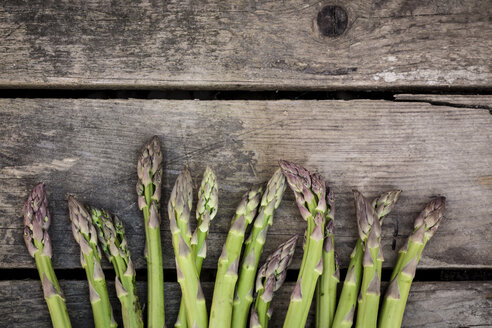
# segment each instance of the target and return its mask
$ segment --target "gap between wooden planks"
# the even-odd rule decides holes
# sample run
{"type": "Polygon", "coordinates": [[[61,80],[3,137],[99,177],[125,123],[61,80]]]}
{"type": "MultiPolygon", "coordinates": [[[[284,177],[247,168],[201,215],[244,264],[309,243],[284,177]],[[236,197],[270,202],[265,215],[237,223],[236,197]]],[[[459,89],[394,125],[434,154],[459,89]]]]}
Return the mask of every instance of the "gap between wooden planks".
{"type": "MultiPolygon", "coordinates": [[[[78,247],[72,237],[66,204],[67,193],[73,193],[82,201],[111,210],[119,215],[125,224],[132,254],[138,269],[146,266],[142,254],[144,243],[142,218],[137,208],[135,192],[137,153],[144,141],[156,133],[163,143],[164,161],[163,243],[165,268],[175,268],[166,213],[167,200],[176,176],[185,164],[190,166],[196,186],[206,165],[210,165],[217,173],[220,186],[219,214],[212,223],[207,257],[203,268],[215,268],[235,206],[249,185],[267,180],[274,171],[279,158],[295,161],[326,176],[337,196],[336,245],[342,267],[346,266],[357,235],[351,191],[355,187],[372,197],[385,190],[399,188],[404,190],[401,199],[385,223],[384,232],[385,268],[393,265],[397,253],[391,249],[393,219],[398,219],[400,231],[396,248],[400,248],[411,229],[414,219],[432,195],[443,194],[449,199],[446,219],[427,247],[419,268],[490,268],[492,264],[490,218],[492,213],[491,158],[492,117],[487,110],[415,103],[367,100],[339,101],[201,101],[139,100],[1,99],[0,104],[0,218],[0,268],[35,268],[23,244],[21,208],[29,191],[37,181],[46,181],[53,215],[51,234],[54,246],[54,263],[56,268],[80,268],[78,247]]],[[[264,257],[293,233],[303,233],[305,226],[294,204],[292,194],[288,189],[269,232],[264,257]]],[[[298,268],[302,252],[299,246],[292,268],[298,268]]]]}
{"type": "Polygon", "coordinates": [[[491,88],[490,50],[492,46],[492,26],[489,21],[492,10],[489,0],[454,1],[398,0],[383,1],[373,0],[354,1],[277,0],[250,1],[232,0],[182,1],[105,2],[101,0],[58,2],[31,1],[28,6],[19,1],[5,0],[0,9],[0,87],[7,88],[145,88],[286,90],[359,89],[426,87],[491,88]],[[318,26],[318,16],[325,5],[339,5],[346,14],[346,27],[338,37],[323,37],[318,26]]]}

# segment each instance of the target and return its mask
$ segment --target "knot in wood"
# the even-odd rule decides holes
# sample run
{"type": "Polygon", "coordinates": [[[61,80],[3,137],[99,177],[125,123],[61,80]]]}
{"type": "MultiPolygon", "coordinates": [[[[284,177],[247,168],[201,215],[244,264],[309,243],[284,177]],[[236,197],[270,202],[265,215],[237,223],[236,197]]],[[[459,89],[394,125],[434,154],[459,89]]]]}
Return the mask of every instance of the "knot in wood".
{"type": "Polygon", "coordinates": [[[320,31],[322,35],[330,37],[336,37],[342,34],[346,30],[348,23],[348,17],[347,13],[343,7],[331,5],[327,5],[320,10],[317,16],[317,24],[320,31]]]}

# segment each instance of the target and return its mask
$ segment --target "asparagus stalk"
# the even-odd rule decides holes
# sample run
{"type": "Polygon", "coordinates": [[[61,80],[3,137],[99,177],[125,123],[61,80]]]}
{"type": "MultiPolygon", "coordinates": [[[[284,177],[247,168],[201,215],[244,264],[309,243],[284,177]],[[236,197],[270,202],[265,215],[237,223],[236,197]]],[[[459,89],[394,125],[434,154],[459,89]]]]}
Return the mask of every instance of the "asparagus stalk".
{"type": "Polygon", "coordinates": [[[362,270],[363,243],[360,239],[358,239],[355,247],[350,256],[351,258],[347,273],[344,282],[335,314],[332,326],[334,328],[348,328],[352,327],[354,314],[356,306],[358,293],[360,289],[362,270]]]}
{"type": "Polygon", "coordinates": [[[270,304],[273,298],[273,293],[281,287],[285,280],[287,273],[287,269],[291,262],[295,251],[295,247],[297,243],[298,235],[294,235],[286,241],[280,245],[276,251],[268,257],[264,265],[259,269],[257,278],[256,279],[256,289],[257,295],[254,307],[251,312],[250,326],[253,327],[259,324],[259,327],[266,328],[271,317],[272,311],[270,304]]]}
{"type": "MultiPolygon", "coordinates": [[[[191,246],[193,256],[197,270],[198,276],[200,276],[202,265],[207,253],[206,237],[208,235],[210,223],[214,218],[217,212],[218,204],[218,188],[215,174],[208,166],[204,173],[200,188],[198,192],[198,202],[196,211],[197,227],[191,239],[191,246]]],[[[178,318],[175,324],[175,328],[186,328],[187,326],[185,305],[184,304],[184,300],[182,297],[178,318]]]]}
{"type": "Polygon", "coordinates": [[[274,174],[267,184],[265,193],[263,195],[258,213],[254,221],[251,233],[245,243],[245,249],[240,271],[238,284],[237,285],[236,295],[233,306],[232,325],[233,328],[241,328],[246,326],[251,305],[253,301],[253,290],[256,273],[269,226],[273,225],[273,216],[274,212],[279,206],[286,187],[285,178],[279,168],[274,174]]]}
{"type": "Polygon", "coordinates": [[[323,272],[319,279],[317,288],[316,313],[316,327],[321,328],[327,328],[331,327],[335,311],[336,304],[337,288],[340,279],[339,274],[339,269],[336,260],[334,244],[334,229],[335,203],[333,190],[326,184],[327,193],[326,194],[327,209],[325,214],[327,223],[326,224],[323,250],[322,254],[323,262],[323,272]]]}
{"type": "Polygon", "coordinates": [[[401,327],[401,325],[408,296],[413,279],[425,245],[434,234],[438,228],[443,218],[443,214],[445,210],[445,197],[437,197],[427,204],[423,211],[419,214],[414,223],[414,231],[403,248],[399,251],[399,255],[390,280],[391,281],[384,298],[382,308],[379,319],[379,328],[394,328],[401,327]]]}
{"type": "Polygon", "coordinates": [[[143,328],[142,310],[138,298],[136,288],[136,274],[127,244],[124,227],[122,223],[118,217],[104,210],[91,207],[88,208],[91,215],[92,221],[97,230],[102,249],[108,259],[112,264],[116,273],[115,282],[117,295],[120,301],[122,310],[123,324],[125,328],[143,328]]]}
{"type": "Polygon", "coordinates": [[[44,297],[48,307],[52,322],[54,328],[70,328],[71,325],[67,310],[64,296],[57,279],[51,262],[52,254],[52,247],[48,231],[51,222],[51,218],[48,207],[47,193],[42,182],[34,187],[25,204],[23,209],[24,219],[24,240],[29,253],[35,260],[36,264],[43,288],[44,297]]]}
{"type": "Polygon", "coordinates": [[[139,208],[143,211],[146,240],[146,252],[148,280],[148,324],[149,328],[161,328],[165,326],[163,277],[162,254],[160,228],[161,219],[160,216],[160,208],[162,169],[162,154],[158,137],[154,136],[144,146],[138,160],[137,167],[138,180],[136,187],[139,208]]]}
{"type": "Polygon", "coordinates": [[[90,300],[93,312],[95,327],[97,328],[118,327],[114,319],[111,306],[108,295],[104,274],[101,267],[101,251],[98,244],[97,230],[92,223],[91,216],[81,203],[76,200],[72,195],[68,197],[69,216],[72,223],[72,230],[74,238],[80,246],[81,251],[80,256],[81,265],[85,269],[89,287],[90,295],[90,300]]]}
{"type": "Polygon", "coordinates": [[[306,322],[318,278],[322,274],[323,266],[322,252],[323,250],[323,233],[325,224],[327,207],[326,200],[326,192],[325,181],[323,177],[317,174],[312,174],[302,167],[295,164],[284,161],[280,161],[280,166],[285,176],[290,187],[294,192],[297,204],[302,217],[308,224],[305,237],[304,253],[297,282],[292,295],[284,323],[284,328],[294,327],[295,328],[304,327],[306,322]]]}
{"type": "Polygon", "coordinates": [[[256,215],[263,191],[263,186],[258,186],[250,189],[243,197],[235,212],[228,235],[218,262],[218,266],[213,296],[209,325],[214,328],[231,327],[231,322],[233,302],[233,296],[238,276],[238,272],[239,260],[246,230],[248,226],[256,215]]]}
{"type": "Polygon", "coordinates": [[[208,316],[205,301],[201,287],[195,259],[193,255],[191,242],[192,236],[189,224],[191,207],[192,207],[192,184],[190,172],[186,166],[178,177],[171,194],[168,206],[168,212],[172,237],[173,246],[176,258],[176,264],[178,279],[181,289],[186,311],[186,318],[188,326],[192,327],[205,328],[208,326],[208,316]]]}
{"type": "Polygon", "coordinates": [[[383,257],[381,247],[381,225],[374,208],[370,202],[358,191],[354,191],[359,235],[361,240],[365,240],[364,245],[364,253],[362,261],[363,269],[361,288],[358,302],[358,306],[356,328],[375,328],[377,325],[377,316],[379,304],[380,292],[381,270],[383,257]]]}
{"type": "MultiPolygon", "coordinates": [[[[362,262],[364,251],[363,244],[366,240],[361,240],[359,236],[356,245],[351,255],[351,258],[346,277],[345,278],[332,326],[334,328],[350,328],[353,324],[353,319],[356,307],[358,294],[360,290],[362,271],[362,262]]],[[[390,213],[396,203],[401,192],[401,190],[394,190],[382,194],[373,200],[372,205],[374,207],[379,220],[382,226],[384,217],[390,213]]]]}

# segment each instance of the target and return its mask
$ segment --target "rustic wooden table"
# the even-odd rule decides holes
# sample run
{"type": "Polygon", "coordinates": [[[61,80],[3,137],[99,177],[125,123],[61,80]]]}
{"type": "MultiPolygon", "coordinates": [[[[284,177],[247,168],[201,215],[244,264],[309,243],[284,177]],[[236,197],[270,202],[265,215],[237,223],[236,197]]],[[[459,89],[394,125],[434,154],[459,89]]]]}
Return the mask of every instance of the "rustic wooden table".
{"type": "MultiPolygon", "coordinates": [[[[53,261],[63,287],[74,327],[92,326],[87,284],[79,262],[79,249],[71,235],[66,196],[71,192],[83,201],[117,212],[125,224],[139,279],[139,293],[145,301],[144,230],[135,195],[137,149],[152,135],[160,135],[164,153],[164,205],[179,171],[186,164],[191,168],[195,184],[208,163],[217,173],[220,184],[220,210],[211,228],[208,256],[204,264],[204,291],[210,300],[215,268],[234,208],[241,194],[252,184],[264,181],[273,173],[280,158],[296,161],[326,176],[337,195],[336,248],[344,269],[357,235],[351,191],[355,187],[370,196],[395,187],[405,190],[384,228],[384,280],[388,280],[397,252],[391,248],[394,223],[399,221],[398,249],[411,231],[413,219],[432,195],[446,195],[449,204],[445,221],[424,252],[410,296],[404,327],[492,327],[491,277],[492,261],[492,72],[492,5],[490,0],[450,1],[399,0],[325,1],[306,0],[104,1],[26,1],[4,0],[0,6],[0,190],[0,318],[9,327],[51,327],[33,259],[28,256],[22,237],[22,205],[35,182],[46,182],[53,216],[51,231],[54,247],[53,261]]],[[[291,192],[287,192],[269,232],[266,254],[291,234],[306,229],[298,214],[291,192]]],[[[167,324],[172,328],[180,301],[168,224],[165,216],[162,224],[167,324]]],[[[280,327],[302,254],[298,250],[287,282],[276,298],[272,327],[280,327]]],[[[113,285],[109,282],[116,318],[121,316],[113,285]]],[[[104,262],[106,276],[113,277],[108,262],[104,262]]]]}

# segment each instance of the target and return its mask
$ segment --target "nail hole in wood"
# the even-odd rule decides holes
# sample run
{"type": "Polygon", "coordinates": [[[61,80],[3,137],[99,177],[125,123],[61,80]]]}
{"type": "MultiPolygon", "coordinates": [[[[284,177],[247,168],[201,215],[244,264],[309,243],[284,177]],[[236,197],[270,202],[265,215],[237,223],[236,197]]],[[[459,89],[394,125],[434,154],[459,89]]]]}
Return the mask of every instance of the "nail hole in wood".
{"type": "Polygon", "coordinates": [[[347,27],[348,23],[348,17],[347,13],[344,8],[339,6],[329,5],[322,8],[319,12],[317,18],[317,23],[320,33],[325,36],[331,37],[335,37],[339,36],[344,33],[347,27]]]}

